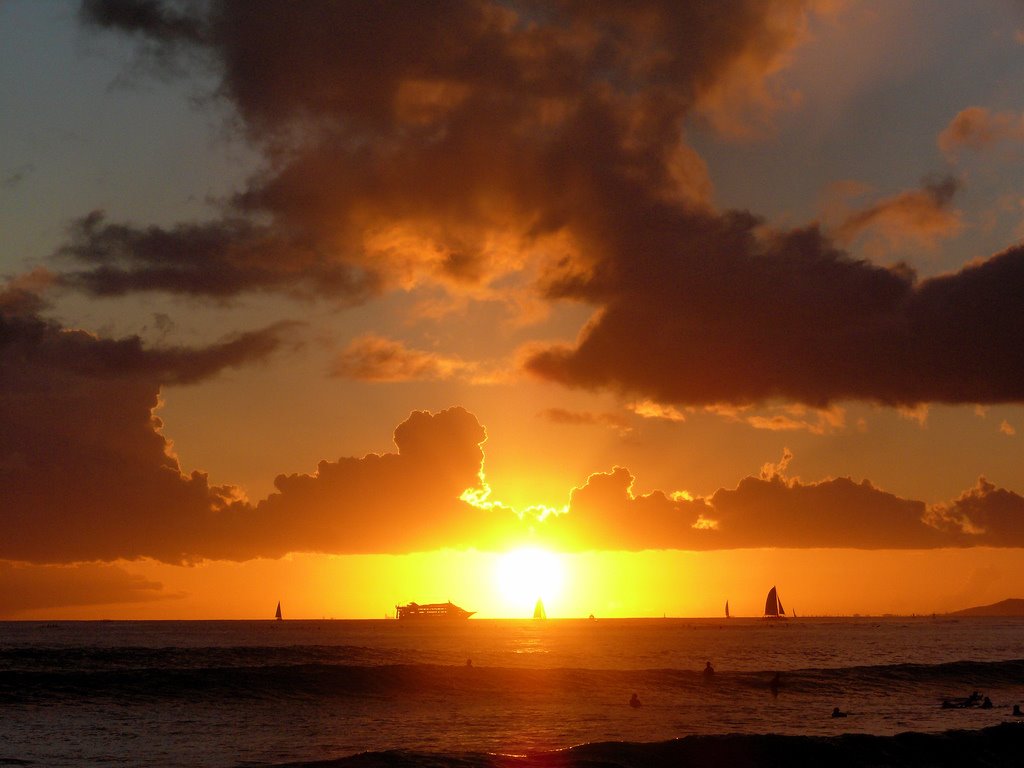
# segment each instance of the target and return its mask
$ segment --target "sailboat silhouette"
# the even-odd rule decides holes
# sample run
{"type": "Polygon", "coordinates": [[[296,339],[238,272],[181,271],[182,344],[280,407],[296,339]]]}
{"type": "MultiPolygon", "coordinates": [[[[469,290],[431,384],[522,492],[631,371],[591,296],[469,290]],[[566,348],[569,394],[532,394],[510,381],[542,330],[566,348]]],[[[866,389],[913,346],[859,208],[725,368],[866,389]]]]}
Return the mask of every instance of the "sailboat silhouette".
{"type": "Polygon", "coordinates": [[[547,618],[545,609],[541,598],[538,598],[537,603],[536,601],[533,617],[535,619],[545,619],[547,618]]]}
{"type": "Polygon", "coordinates": [[[764,614],[764,618],[785,618],[785,612],[775,586],[773,586],[770,590],[767,596],[765,605],[764,614]]]}
{"type": "Polygon", "coordinates": [[[727,619],[730,618],[729,604],[728,599],[725,604],[725,616],[727,619]]]}
{"type": "Polygon", "coordinates": [[[279,601],[276,608],[275,617],[276,620],[279,621],[283,620],[281,605],[280,601],[279,601]]]}

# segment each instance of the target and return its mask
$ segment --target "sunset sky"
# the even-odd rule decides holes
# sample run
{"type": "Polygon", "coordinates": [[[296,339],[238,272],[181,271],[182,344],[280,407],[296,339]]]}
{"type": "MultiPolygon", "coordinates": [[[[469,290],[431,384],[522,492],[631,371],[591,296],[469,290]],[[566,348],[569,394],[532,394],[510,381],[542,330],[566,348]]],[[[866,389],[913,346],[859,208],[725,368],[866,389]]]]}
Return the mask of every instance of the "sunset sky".
{"type": "Polygon", "coordinates": [[[279,599],[287,617],[381,618],[398,603],[451,600],[483,617],[527,617],[541,595],[551,616],[689,616],[758,615],[771,585],[801,614],[933,613],[1024,595],[1024,3],[895,0],[695,3],[641,1],[259,2],[244,0],[0,1],[0,618],[270,618],[279,599]]]}

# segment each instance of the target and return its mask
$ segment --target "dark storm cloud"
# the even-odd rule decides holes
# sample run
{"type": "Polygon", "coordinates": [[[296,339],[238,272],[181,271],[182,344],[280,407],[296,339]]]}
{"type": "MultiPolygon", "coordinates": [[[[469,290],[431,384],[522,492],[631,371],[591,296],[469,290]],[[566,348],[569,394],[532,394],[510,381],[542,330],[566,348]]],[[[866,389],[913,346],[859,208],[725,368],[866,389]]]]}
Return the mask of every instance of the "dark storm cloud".
{"type": "Polygon", "coordinates": [[[211,377],[223,369],[265,359],[278,345],[275,329],[248,333],[229,341],[199,349],[173,348],[145,349],[138,338],[111,340],[63,327],[22,311],[23,304],[0,306],[0,518],[5,534],[0,539],[0,557],[37,562],[59,562],[153,555],[167,559],[184,557],[188,550],[176,549],[178,534],[186,530],[189,516],[229,506],[235,497],[233,488],[211,487],[203,474],[182,475],[169,443],[159,432],[161,424],[155,415],[161,383],[190,384],[211,377]]]}
{"type": "Polygon", "coordinates": [[[172,563],[211,559],[245,560],[257,557],[278,557],[295,550],[346,553],[398,553],[452,546],[492,546],[518,522],[514,514],[481,510],[459,500],[464,490],[481,487],[483,429],[473,416],[459,407],[436,414],[415,412],[394,431],[398,452],[321,462],[315,472],[277,477],[275,494],[254,505],[236,487],[211,485],[204,472],[184,473],[155,413],[162,385],[194,383],[229,367],[266,358],[277,344],[274,330],[240,336],[237,340],[198,349],[144,347],[138,339],[110,340],[59,327],[34,315],[8,311],[19,302],[0,314],[0,524],[0,558],[35,563],[54,563],[148,557],[172,563]]]}
{"type": "Polygon", "coordinates": [[[980,544],[995,546],[1024,546],[1024,498],[1014,492],[997,487],[984,478],[980,478],[976,486],[948,504],[936,505],[930,512],[930,522],[940,528],[955,534],[962,533],[980,544]]]}
{"type": "Polygon", "coordinates": [[[571,550],[613,548],[636,551],[648,549],[710,550],[771,547],[794,548],[919,549],[978,546],[1017,547],[1024,545],[1024,498],[984,481],[952,503],[929,508],[923,501],[904,499],[873,486],[869,481],[855,482],[848,478],[836,478],[808,484],[776,472],[743,478],[735,488],[723,488],[706,498],[673,497],[659,490],[642,496],[633,492],[634,477],[621,466],[609,473],[596,473],[572,492],[569,510],[545,521],[541,533],[571,550]]]}
{"type": "Polygon", "coordinates": [[[234,107],[249,138],[264,154],[268,165],[230,205],[232,215],[269,222],[267,248],[246,247],[253,232],[230,222],[219,225],[228,239],[238,235],[248,259],[231,258],[230,244],[215,237],[193,256],[195,227],[157,230],[117,224],[118,259],[111,264],[103,232],[91,227],[66,254],[86,263],[75,277],[80,286],[99,293],[160,288],[218,295],[263,285],[287,290],[292,281],[312,280],[314,289],[330,296],[347,285],[318,282],[308,256],[356,270],[358,285],[381,288],[401,279],[438,281],[454,292],[523,267],[488,252],[493,233],[512,239],[519,251],[547,235],[566,232],[585,250],[607,207],[641,189],[643,197],[703,206],[710,186],[702,162],[680,135],[681,120],[691,108],[721,91],[724,76],[739,71],[756,82],[795,41],[803,19],[802,3],[737,1],[717,3],[501,3],[471,0],[436,3],[310,2],[291,4],[218,1],[201,4],[120,0],[93,0],[82,5],[82,18],[92,27],[117,30],[139,41],[142,60],[169,61],[180,53],[213,68],[220,92],[234,107]],[[146,246],[146,235],[165,241],[157,264],[146,246]],[[302,248],[278,248],[298,240],[302,248]]]}
{"type": "Polygon", "coordinates": [[[19,300],[0,313],[0,504],[0,558],[39,564],[150,558],[174,564],[209,559],[243,560],[302,552],[393,554],[449,548],[502,549],[510,542],[550,538],[566,549],[710,549],[771,546],[792,547],[924,548],[942,546],[1024,546],[1024,504],[1019,496],[984,482],[952,503],[932,508],[844,478],[807,484],[783,477],[786,462],[701,500],[658,492],[635,497],[628,470],[594,474],[572,493],[567,512],[537,519],[538,509],[519,515],[499,502],[488,502],[484,473],[485,430],[471,413],[457,406],[438,413],[414,412],[394,430],[395,452],[321,462],[312,473],[278,476],[271,496],[253,504],[235,486],[211,484],[203,472],[184,473],[156,415],[162,383],[199,381],[228,366],[264,358],[273,347],[269,332],[253,334],[259,343],[226,343],[200,349],[145,349],[137,339],[104,340],[10,309],[26,305],[19,300]]]}
{"type": "MultiPolygon", "coordinates": [[[[159,0],[82,0],[81,12],[82,18],[102,26],[111,26],[120,28],[126,31],[144,31],[158,37],[167,42],[173,41],[200,42],[202,33],[202,25],[188,15],[185,9],[180,10],[159,0]]],[[[195,10],[195,2],[190,4],[195,10]]]]}
{"type": "Polygon", "coordinates": [[[537,375],[577,387],[607,387],[646,394],[662,402],[701,404],[720,402],[748,403],[783,397],[820,407],[844,399],[861,399],[889,404],[1014,402],[1024,400],[1024,347],[1018,343],[1024,328],[1024,248],[1016,247],[945,276],[919,281],[904,268],[884,269],[838,254],[814,229],[765,238],[754,233],[754,222],[707,222],[707,241],[719,242],[713,253],[716,269],[694,275],[697,264],[671,260],[656,242],[642,253],[664,255],[647,277],[645,268],[555,286],[564,293],[599,298],[605,305],[574,346],[552,347],[535,353],[526,364],[537,375]]]}
{"type": "Polygon", "coordinates": [[[79,564],[72,566],[32,566],[21,563],[0,562],[0,581],[5,587],[0,593],[0,616],[16,617],[32,610],[147,602],[175,598],[179,596],[165,592],[162,584],[128,572],[119,566],[94,563],[79,564]]]}
{"type": "Polygon", "coordinates": [[[4,283],[0,285],[0,317],[5,315],[14,316],[30,316],[40,312],[48,306],[44,296],[45,291],[57,280],[56,276],[48,270],[42,268],[38,268],[32,271],[10,278],[4,283]]]}
{"type": "MultiPolygon", "coordinates": [[[[706,169],[683,135],[687,120],[734,100],[725,92],[739,81],[745,93],[764,92],[768,76],[800,39],[811,3],[781,2],[496,3],[479,0],[438,3],[258,3],[224,0],[201,4],[96,0],[82,6],[88,23],[134,36],[145,59],[188,52],[211,68],[267,166],[231,201],[225,222],[158,230],[86,221],[65,254],[85,267],[67,279],[97,294],[159,288],[219,296],[256,288],[360,298],[393,286],[435,282],[454,294],[525,269],[536,269],[544,296],[590,302],[598,311],[576,345],[537,350],[527,365],[535,374],[572,386],[619,389],[667,403],[748,403],[780,397],[818,406],[848,397],[885,403],[1018,401],[1024,398],[1020,333],[1024,307],[1018,248],[936,280],[921,281],[904,268],[885,269],[849,257],[813,228],[774,232],[753,214],[712,211],[706,169]],[[997,272],[1018,282],[992,285],[981,276],[997,272]],[[557,237],[561,248],[537,246],[557,237]],[[495,235],[508,245],[496,254],[495,235]]],[[[845,224],[848,236],[872,227],[930,237],[959,226],[948,206],[956,182],[944,180],[879,203],[845,224]]]]}
{"type": "Polygon", "coordinates": [[[313,244],[283,237],[283,233],[236,219],[199,224],[182,224],[170,229],[156,227],[138,228],[106,222],[103,212],[95,211],[75,222],[70,229],[71,239],[57,252],[60,258],[89,268],[64,272],[61,283],[103,296],[122,295],[132,292],[157,290],[223,299],[248,290],[279,290],[297,295],[327,293],[339,299],[358,300],[373,291],[373,278],[327,258],[313,244]]]}

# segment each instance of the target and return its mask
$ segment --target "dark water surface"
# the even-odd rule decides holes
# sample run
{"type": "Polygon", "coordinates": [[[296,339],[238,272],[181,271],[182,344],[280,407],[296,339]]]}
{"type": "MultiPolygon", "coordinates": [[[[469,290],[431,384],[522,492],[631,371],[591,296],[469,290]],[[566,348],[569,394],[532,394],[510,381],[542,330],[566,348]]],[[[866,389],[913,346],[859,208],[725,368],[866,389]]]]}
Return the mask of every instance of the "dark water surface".
{"type": "MultiPolygon", "coordinates": [[[[614,764],[645,764],[642,755],[657,743],[692,735],[771,734],[834,739],[844,733],[889,737],[908,731],[936,734],[952,729],[988,734],[988,743],[1023,746],[1019,729],[980,731],[1013,718],[1012,704],[1024,704],[1024,619],[885,619],[802,619],[784,622],[654,619],[544,622],[481,620],[440,624],[382,621],[0,623],[0,761],[26,761],[41,766],[128,765],[236,766],[334,760],[365,752],[384,753],[351,758],[364,764],[422,764],[428,754],[433,764],[492,764],[503,755],[560,751],[558,761],[597,760],[584,750],[612,749],[602,742],[622,742],[614,764]],[[942,702],[974,692],[989,696],[994,708],[942,708],[942,702]],[[709,680],[700,673],[709,659],[717,671],[709,680]],[[844,719],[829,716],[836,705],[849,714],[844,719]],[[642,707],[629,707],[630,694],[637,693],[642,707]]],[[[689,749],[724,748],[722,740],[686,740],[689,749]]],[[[956,754],[947,736],[935,736],[939,755],[956,754]]],[[[766,741],[731,739],[761,754],[766,741]]],[[[797,739],[794,743],[825,746],[835,741],[797,739]]],[[[896,750],[901,739],[879,741],[896,750]]]]}

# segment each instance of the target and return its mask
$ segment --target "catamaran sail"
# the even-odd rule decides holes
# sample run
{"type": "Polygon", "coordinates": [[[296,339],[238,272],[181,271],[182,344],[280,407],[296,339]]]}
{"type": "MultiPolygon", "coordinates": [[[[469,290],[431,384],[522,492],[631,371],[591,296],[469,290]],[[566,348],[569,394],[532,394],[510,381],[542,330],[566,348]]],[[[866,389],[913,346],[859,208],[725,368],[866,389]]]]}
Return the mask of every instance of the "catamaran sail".
{"type": "Polygon", "coordinates": [[[538,598],[537,603],[536,601],[533,617],[535,619],[546,619],[546,612],[543,604],[542,599],[538,598]]]}
{"type": "Polygon", "coordinates": [[[728,599],[725,604],[725,616],[726,618],[730,618],[729,606],[728,599]]]}
{"type": "Polygon", "coordinates": [[[786,616],[782,603],[777,594],[776,586],[773,586],[767,595],[764,612],[765,618],[777,618],[786,616]]]}
{"type": "Polygon", "coordinates": [[[281,605],[280,601],[279,601],[276,608],[275,617],[276,620],[280,621],[283,619],[281,605]]]}

